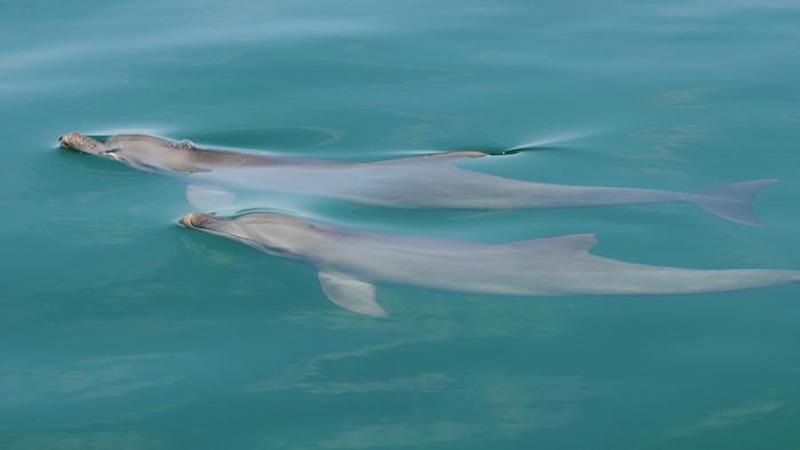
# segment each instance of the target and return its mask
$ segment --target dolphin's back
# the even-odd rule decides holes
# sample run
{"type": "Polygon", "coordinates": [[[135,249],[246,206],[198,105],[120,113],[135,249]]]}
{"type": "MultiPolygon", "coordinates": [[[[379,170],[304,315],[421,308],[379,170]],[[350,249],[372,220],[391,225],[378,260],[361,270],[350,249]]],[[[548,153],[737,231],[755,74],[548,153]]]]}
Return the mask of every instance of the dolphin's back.
{"type": "Polygon", "coordinates": [[[496,294],[529,295],[590,294],[618,294],[641,295],[716,292],[758,287],[800,281],[800,272],[779,270],[697,270],[629,263],[594,255],[588,252],[597,242],[593,235],[573,235],[496,245],[361,233],[352,233],[340,238],[321,253],[320,264],[357,275],[365,279],[454,291],[496,294]]]}
{"type": "Polygon", "coordinates": [[[585,251],[596,242],[593,235],[575,235],[509,244],[492,245],[467,242],[384,235],[358,232],[340,238],[323,252],[322,264],[335,267],[345,272],[356,273],[370,280],[414,285],[448,290],[506,294],[546,293],[557,293],[559,287],[547,281],[548,275],[569,258],[592,257],[585,251]]]}
{"type": "Polygon", "coordinates": [[[178,157],[184,160],[184,165],[196,168],[199,171],[212,171],[220,169],[253,169],[271,167],[278,167],[289,168],[293,166],[305,167],[314,166],[341,166],[337,162],[311,159],[299,159],[262,152],[205,148],[185,140],[174,140],[140,134],[124,134],[112,137],[106,144],[111,147],[121,147],[132,151],[155,154],[160,154],[162,158],[167,159],[178,157]]]}

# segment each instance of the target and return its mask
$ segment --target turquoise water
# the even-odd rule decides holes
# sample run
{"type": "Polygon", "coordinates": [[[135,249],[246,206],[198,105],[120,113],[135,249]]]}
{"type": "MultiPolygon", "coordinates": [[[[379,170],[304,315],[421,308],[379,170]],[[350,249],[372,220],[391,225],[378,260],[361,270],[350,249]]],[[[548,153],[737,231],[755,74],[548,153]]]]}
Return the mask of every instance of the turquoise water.
{"type": "Polygon", "coordinates": [[[800,105],[797,76],[800,65],[800,6],[792,1],[556,2],[445,0],[437,2],[290,1],[216,3],[167,0],[158,2],[0,1],[0,92],[2,244],[5,253],[0,298],[0,449],[367,449],[411,447],[437,449],[800,449],[799,286],[785,286],[716,295],[649,297],[497,297],[424,291],[408,287],[379,286],[380,301],[392,314],[381,321],[339,310],[323,297],[312,268],[175,226],[175,219],[189,210],[180,181],[136,172],[111,161],[58,151],[56,137],[71,130],[100,135],[138,131],[208,144],[355,161],[465,148],[504,149],[528,142],[550,143],[543,149],[468,163],[473,170],[530,180],[695,191],[734,181],[779,177],[782,182],[760,194],[756,210],[768,227],[754,228],[727,222],[688,205],[481,213],[393,211],[331,201],[276,201],[272,206],[389,232],[497,242],[573,233],[598,233],[597,254],[643,263],[702,268],[800,268],[798,224],[800,105]]]}

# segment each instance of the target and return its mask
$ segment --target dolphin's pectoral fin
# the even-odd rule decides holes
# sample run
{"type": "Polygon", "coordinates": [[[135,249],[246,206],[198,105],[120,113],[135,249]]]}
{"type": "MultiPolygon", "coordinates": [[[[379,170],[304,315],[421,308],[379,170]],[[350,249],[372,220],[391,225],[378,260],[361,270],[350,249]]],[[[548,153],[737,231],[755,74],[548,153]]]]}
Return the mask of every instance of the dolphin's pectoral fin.
{"type": "Polygon", "coordinates": [[[389,314],[376,302],[376,290],[374,285],[354,278],[348,275],[336,272],[330,272],[320,271],[318,275],[321,285],[323,291],[332,302],[341,307],[356,313],[368,315],[374,317],[384,317],[389,314]]]}
{"type": "Polygon", "coordinates": [[[509,245],[517,249],[528,252],[534,252],[557,251],[575,253],[588,253],[598,242],[595,234],[576,234],[549,238],[528,240],[516,242],[509,245]]]}
{"type": "Polygon", "coordinates": [[[217,211],[231,206],[235,199],[235,195],[228,191],[215,187],[196,185],[188,185],[186,193],[187,200],[192,206],[201,210],[210,211],[217,211]]]}
{"type": "Polygon", "coordinates": [[[195,164],[191,161],[187,159],[183,159],[176,161],[172,161],[167,165],[170,169],[183,174],[190,175],[195,173],[210,172],[211,170],[207,168],[199,166],[195,164]]]}

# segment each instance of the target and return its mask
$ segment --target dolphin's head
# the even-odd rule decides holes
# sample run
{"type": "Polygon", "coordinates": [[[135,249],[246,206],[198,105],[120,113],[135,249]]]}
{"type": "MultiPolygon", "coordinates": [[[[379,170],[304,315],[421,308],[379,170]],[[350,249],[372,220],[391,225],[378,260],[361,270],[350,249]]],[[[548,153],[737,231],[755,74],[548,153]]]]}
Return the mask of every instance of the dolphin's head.
{"type": "Polygon", "coordinates": [[[75,132],[69,132],[59,137],[59,143],[62,148],[76,151],[97,156],[108,156],[107,154],[109,150],[105,144],[91,137],[75,132]]]}
{"type": "Polygon", "coordinates": [[[138,169],[190,173],[202,170],[193,164],[191,151],[194,147],[186,141],[174,141],[153,136],[134,134],[126,134],[114,136],[103,142],[97,140],[79,133],[72,132],[59,137],[59,141],[62,148],[78,151],[84,153],[116,160],[138,169]]]}
{"type": "Polygon", "coordinates": [[[279,213],[251,213],[234,217],[221,217],[210,214],[198,212],[192,212],[181,218],[179,223],[188,228],[197,230],[231,239],[270,253],[283,256],[296,257],[307,256],[309,251],[328,241],[335,235],[335,231],[330,227],[310,222],[291,215],[279,213]]]}

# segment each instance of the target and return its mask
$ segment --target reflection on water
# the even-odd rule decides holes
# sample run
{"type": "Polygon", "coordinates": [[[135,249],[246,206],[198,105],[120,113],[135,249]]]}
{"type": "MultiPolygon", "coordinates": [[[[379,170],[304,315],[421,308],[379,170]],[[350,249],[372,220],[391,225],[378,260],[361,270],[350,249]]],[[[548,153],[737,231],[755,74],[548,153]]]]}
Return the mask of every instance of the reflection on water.
{"type": "Polygon", "coordinates": [[[674,439],[690,437],[705,432],[725,429],[745,425],[751,422],[760,420],[769,415],[780,411],[784,406],[780,401],[770,400],[713,412],[704,417],[693,424],[673,429],[666,433],[666,437],[674,439]]]}
{"type": "Polygon", "coordinates": [[[325,129],[309,126],[262,126],[258,127],[244,127],[215,131],[199,132],[189,137],[196,141],[211,144],[222,144],[234,147],[257,148],[294,149],[301,151],[311,148],[324,146],[333,144],[341,138],[342,131],[334,129],[325,129]]]}
{"type": "Polygon", "coordinates": [[[7,408],[16,406],[55,401],[72,401],[77,402],[126,396],[138,390],[169,385],[180,381],[181,377],[170,375],[165,377],[156,375],[170,365],[185,359],[188,355],[153,354],[118,356],[101,359],[90,359],[72,362],[68,368],[61,364],[54,368],[32,368],[8,365],[2,369],[6,375],[0,383],[4,390],[3,399],[0,407],[7,408]]]}
{"type": "Polygon", "coordinates": [[[58,433],[26,436],[11,443],[9,450],[32,450],[46,448],[56,450],[90,450],[112,448],[123,450],[142,450],[149,449],[158,450],[170,448],[160,436],[149,435],[145,433],[126,431],[103,431],[97,432],[87,431],[75,433],[58,433]]]}

